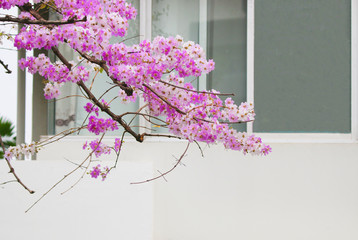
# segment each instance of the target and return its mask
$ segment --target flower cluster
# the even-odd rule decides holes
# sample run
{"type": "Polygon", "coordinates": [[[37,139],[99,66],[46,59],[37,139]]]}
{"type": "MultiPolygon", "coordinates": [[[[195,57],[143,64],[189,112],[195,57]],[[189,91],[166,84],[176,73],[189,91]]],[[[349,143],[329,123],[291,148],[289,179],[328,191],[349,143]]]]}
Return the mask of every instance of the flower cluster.
{"type": "Polygon", "coordinates": [[[102,118],[98,118],[94,116],[90,116],[88,122],[88,124],[87,129],[91,132],[97,135],[101,133],[103,133],[109,130],[112,131],[116,130],[118,129],[118,125],[116,121],[115,121],[110,118],[106,119],[102,118]]]}
{"type": "Polygon", "coordinates": [[[96,115],[97,117],[99,114],[99,108],[94,106],[92,103],[87,103],[84,107],[85,111],[89,113],[93,113],[93,111],[96,115]]]}
{"type": "Polygon", "coordinates": [[[56,98],[60,95],[60,91],[59,89],[61,85],[62,84],[56,83],[47,83],[45,86],[44,91],[44,95],[46,99],[51,99],[56,98]]]}
{"type": "Polygon", "coordinates": [[[121,148],[121,143],[122,145],[121,139],[117,138],[116,137],[115,142],[114,149],[117,154],[118,154],[121,148]]]}
{"type": "Polygon", "coordinates": [[[102,169],[101,170],[101,166],[99,163],[97,166],[93,167],[93,169],[89,171],[89,175],[90,174],[92,178],[98,178],[100,176],[102,177],[102,181],[104,181],[107,177],[108,174],[110,170],[107,166],[102,169]]]}
{"type": "MultiPolygon", "coordinates": [[[[96,157],[100,157],[103,154],[110,154],[111,150],[111,147],[101,142],[101,141],[97,139],[92,141],[88,144],[87,142],[84,143],[83,148],[84,150],[87,149],[91,150],[95,153],[96,157]]],[[[112,147],[116,153],[119,153],[119,151],[121,147],[122,141],[118,138],[116,138],[114,144],[114,146],[112,147]]]]}
{"type": "Polygon", "coordinates": [[[107,145],[101,142],[97,139],[92,141],[88,144],[86,141],[84,145],[83,144],[83,149],[88,149],[92,150],[95,155],[97,158],[101,156],[103,154],[110,154],[111,152],[111,148],[107,145]]]}
{"type": "Polygon", "coordinates": [[[79,81],[87,81],[89,77],[89,71],[85,67],[81,66],[76,67],[69,70],[63,63],[57,62],[54,64],[52,64],[49,58],[43,54],[39,54],[39,57],[29,57],[26,59],[20,59],[19,64],[20,68],[24,70],[26,67],[31,74],[38,73],[50,82],[46,85],[44,89],[44,95],[46,99],[52,99],[58,97],[60,93],[59,88],[63,83],[67,82],[71,82],[75,83],[79,81]]]}
{"type": "Polygon", "coordinates": [[[10,160],[14,158],[18,159],[22,156],[29,157],[27,156],[34,155],[37,151],[36,143],[34,142],[33,142],[29,144],[23,144],[13,147],[9,147],[5,152],[4,157],[8,160],[10,160]]]}
{"type": "Polygon", "coordinates": [[[195,91],[194,87],[189,83],[185,83],[183,78],[178,77],[176,74],[170,74],[166,79],[161,81],[150,84],[151,88],[155,92],[148,90],[143,95],[145,99],[149,104],[149,108],[152,114],[157,116],[161,115],[165,115],[169,130],[173,134],[180,136],[191,141],[199,141],[209,143],[223,143],[226,148],[242,151],[244,154],[249,153],[257,155],[265,155],[271,151],[270,147],[262,143],[261,139],[245,133],[238,132],[229,125],[252,121],[256,118],[252,103],[243,103],[238,107],[231,98],[227,98],[224,103],[219,97],[219,92],[214,90],[201,92],[195,91]],[[158,97],[158,92],[162,98],[167,99],[167,103],[158,97]]]}
{"type": "MultiPolygon", "coordinates": [[[[135,8],[123,0],[90,0],[84,1],[62,0],[55,0],[54,2],[57,8],[58,12],[62,14],[62,20],[65,21],[69,19],[82,19],[87,16],[87,22],[77,22],[73,24],[67,25],[51,26],[51,27],[40,25],[30,25],[22,29],[15,39],[15,46],[19,48],[24,48],[28,50],[36,48],[42,48],[49,49],[54,46],[57,46],[59,42],[67,42],[73,49],[77,49],[84,52],[92,52],[94,56],[99,57],[101,53],[101,49],[109,44],[109,39],[113,36],[118,36],[123,37],[127,31],[128,25],[128,20],[135,19],[137,12],[135,8]]],[[[30,1],[20,1],[4,0],[11,3],[1,3],[8,8],[15,5],[22,5],[30,1]]],[[[34,19],[28,14],[24,14],[20,17],[34,19]]],[[[33,2],[41,2],[45,4],[51,1],[49,0],[41,1],[37,0],[33,2]]]]}
{"type": "Polygon", "coordinates": [[[9,9],[12,7],[16,6],[17,5],[21,6],[24,5],[24,4],[29,2],[29,0],[0,0],[0,8],[9,9]]]}

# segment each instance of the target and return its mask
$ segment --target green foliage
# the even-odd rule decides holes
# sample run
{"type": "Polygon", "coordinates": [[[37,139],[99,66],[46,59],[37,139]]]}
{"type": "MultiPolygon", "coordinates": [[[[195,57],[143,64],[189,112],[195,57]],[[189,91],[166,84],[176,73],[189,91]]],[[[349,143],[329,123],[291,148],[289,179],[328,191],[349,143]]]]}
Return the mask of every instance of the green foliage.
{"type": "MultiPolygon", "coordinates": [[[[12,122],[3,117],[0,117],[0,134],[3,140],[3,142],[5,146],[5,148],[7,148],[11,146],[15,146],[16,144],[16,139],[14,131],[14,126],[12,122]]],[[[0,159],[2,159],[4,155],[4,154],[1,148],[0,151],[0,159]]]]}

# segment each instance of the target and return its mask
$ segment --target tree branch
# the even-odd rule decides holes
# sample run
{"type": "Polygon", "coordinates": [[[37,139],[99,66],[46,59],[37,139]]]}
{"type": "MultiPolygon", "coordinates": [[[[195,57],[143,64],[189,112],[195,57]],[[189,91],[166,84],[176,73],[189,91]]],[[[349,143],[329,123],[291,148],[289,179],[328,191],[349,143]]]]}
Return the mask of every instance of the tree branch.
{"type": "Polygon", "coordinates": [[[0,64],[5,68],[6,72],[5,73],[10,74],[13,72],[8,68],[8,64],[6,64],[1,60],[0,59],[0,64]]]}
{"type": "Polygon", "coordinates": [[[117,85],[123,90],[124,90],[128,97],[133,95],[133,89],[125,83],[124,82],[120,82],[109,74],[108,66],[106,64],[104,60],[99,60],[94,57],[80,51],[76,49],[77,52],[84,58],[92,63],[96,64],[102,68],[106,73],[108,77],[112,80],[113,83],[117,85]]]}
{"type": "MultiPolygon", "coordinates": [[[[83,82],[84,81],[80,81],[76,83],[87,95],[89,99],[103,111],[107,113],[112,119],[116,121],[129,133],[139,142],[143,142],[143,136],[134,132],[131,127],[130,127],[123,121],[121,117],[117,115],[110,111],[108,107],[104,106],[92,93],[83,82]]],[[[87,55],[77,50],[81,56],[94,63],[102,67],[108,75],[108,68],[103,60],[101,61],[87,55]]],[[[19,6],[20,10],[29,12],[38,20],[44,21],[41,15],[32,8],[31,4],[26,4],[23,6],[19,6]]],[[[60,52],[57,47],[54,46],[51,48],[55,55],[60,59],[62,63],[66,65],[69,70],[71,70],[72,66],[66,58],[60,52]]],[[[123,85],[117,84],[122,88],[129,87],[125,83],[121,83],[123,85]]],[[[129,86],[130,89],[125,90],[127,94],[127,96],[131,89],[132,93],[134,91],[129,86]]],[[[118,81],[114,79],[116,84],[118,81]]]]}
{"type": "Polygon", "coordinates": [[[185,115],[187,114],[181,110],[175,106],[174,106],[168,101],[163,97],[161,96],[157,93],[150,87],[146,84],[143,84],[143,86],[147,88],[149,90],[159,98],[175,110],[179,113],[185,115]]]}
{"type": "Polygon", "coordinates": [[[104,112],[108,114],[112,119],[116,121],[129,133],[139,142],[143,142],[143,137],[140,135],[134,132],[131,127],[130,127],[125,123],[121,117],[112,112],[109,108],[105,106],[101,103],[99,101],[92,93],[83,82],[84,81],[81,81],[77,82],[77,84],[87,95],[88,98],[97,106],[104,112]]]}
{"type": "Polygon", "coordinates": [[[9,15],[4,16],[6,17],[0,17],[0,22],[13,22],[25,24],[30,24],[49,25],[61,25],[72,24],[78,22],[83,22],[87,21],[87,17],[86,16],[82,19],[77,20],[76,18],[71,18],[66,21],[50,20],[33,20],[26,18],[25,19],[17,18],[13,17],[9,15]]]}
{"type": "MultiPolygon", "coordinates": [[[[10,169],[9,173],[13,174],[13,175],[18,183],[22,186],[31,194],[35,193],[35,191],[29,189],[20,179],[15,172],[15,171],[10,162],[6,157],[4,157],[6,162],[7,162],[9,169],[10,169]]],[[[4,153],[4,155],[6,150],[4,144],[5,143],[3,143],[1,135],[0,136],[0,143],[4,153]]]]}

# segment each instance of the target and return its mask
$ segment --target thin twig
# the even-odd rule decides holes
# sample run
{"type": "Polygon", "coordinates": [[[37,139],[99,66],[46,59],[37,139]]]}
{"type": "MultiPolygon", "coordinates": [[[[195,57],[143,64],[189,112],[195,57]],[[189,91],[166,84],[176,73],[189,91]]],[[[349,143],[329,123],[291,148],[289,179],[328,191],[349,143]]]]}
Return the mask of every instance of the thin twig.
{"type": "Polygon", "coordinates": [[[118,43],[122,43],[129,40],[143,36],[145,35],[135,35],[137,36],[130,37],[123,40],[118,43]]]}
{"type": "Polygon", "coordinates": [[[177,162],[172,168],[156,177],[143,181],[137,182],[133,182],[130,184],[138,184],[147,183],[162,177],[165,179],[164,176],[166,175],[175,169],[181,162],[181,161],[185,155],[190,145],[190,142],[188,142],[187,146],[183,153],[177,161],[177,162]]]}
{"type": "Polygon", "coordinates": [[[92,152],[90,155],[90,158],[87,165],[88,166],[78,165],[82,168],[84,168],[84,170],[80,178],[72,185],[71,186],[71,187],[66,190],[62,192],[61,191],[61,195],[62,195],[66,193],[72,189],[79,183],[81,179],[83,179],[84,176],[89,167],[89,166],[92,161],[92,152]]]}
{"type": "Polygon", "coordinates": [[[163,173],[161,171],[157,170],[158,173],[161,174],[162,178],[167,182],[169,181],[165,178],[165,174],[164,176],[163,173]]]}
{"type": "Polygon", "coordinates": [[[60,194],[62,195],[74,188],[83,178],[90,165],[90,164],[92,161],[92,156],[95,151],[99,148],[100,148],[100,143],[102,142],[103,138],[105,135],[105,133],[103,133],[100,139],[99,139],[97,147],[93,149],[91,153],[88,155],[90,156],[87,166],[83,167],[83,165],[84,163],[80,165],[78,165],[82,168],[84,168],[84,170],[82,174],[76,182],[69,188],[60,194]]]}
{"type": "MultiPolygon", "coordinates": [[[[77,166],[81,166],[80,165],[66,158],[64,158],[65,160],[77,166]]],[[[81,168],[84,168],[82,165],[81,168]]]]}
{"type": "Polygon", "coordinates": [[[172,87],[181,89],[191,92],[206,94],[212,95],[225,96],[236,96],[232,93],[217,93],[202,91],[187,89],[187,88],[175,85],[162,80],[159,80],[159,82],[164,83],[162,84],[167,85],[172,86],[172,87]]]}
{"type": "Polygon", "coordinates": [[[139,108],[134,114],[135,114],[132,118],[128,124],[128,125],[132,125],[131,124],[134,120],[136,117],[137,116],[139,115],[140,111],[144,109],[144,108],[148,106],[148,104],[145,104],[145,105],[139,108]]]}
{"type": "Polygon", "coordinates": [[[115,154],[117,155],[114,166],[113,166],[107,171],[109,172],[113,169],[117,167],[117,165],[121,151],[122,147],[124,143],[124,140],[123,142],[126,132],[125,130],[122,134],[121,138],[121,142],[118,152],[115,154]]]}
{"type": "Polygon", "coordinates": [[[165,137],[170,138],[183,139],[182,137],[174,135],[164,134],[157,134],[147,133],[143,133],[143,136],[159,137],[165,137]]]}
{"type": "MultiPolygon", "coordinates": [[[[22,186],[31,194],[35,193],[35,191],[29,189],[20,179],[15,172],[15,171],[11,164],[9,160],[5,157],[5,161],[6,161],[9,168],[10,169],[9,173],[13,174],[13,175],[16,179],[17,182],[22,186]]],[[[3,142],[2,139],[1,134],[0,136],[0,143],[4,153],[5,155],[6,150],[3,142]]]]}
{"type": "Polygon", "coordinates": [[[162,122],[166,124],[167,124],[165,121],[155,116],[149,114],[137,112],[125,112],[127,113],[120,115],[122,116],[129,115],[127,114],[132,114],[144,116],[152,118],[162,122]]]}
{"type": "Polygon", "coordinates": [[[198,147],[201,153],[202,157],[204,157],[204,154],[202,149],[199,143],[195,140],[194,142],[198,147]]]}
{"type": "MultiPolygon", "coordinates": [[[[118,85],[115,85],[105,91],[98,99],[102,99],[104,96],[106,94],[111,90],[114,88],[118,87],[118,85]]],[[[90,89],[91,91],[91,88],[90,89]]]]}
{"type": "Polygon", "coordinates": [[[76,132],[81,130],[82,129],[87,127],[87,124],[86,126],[82,126],[79,128],[72,128],[64,131],[53,136],[37,144],[39,146],[37,147],[42,147],[52,143],[58,141],[63,138],[76,132]],[[48,141],[52,139],[54,140],[50,141],[48,141]],[[60,136],[61,135],[63,136],[60,136]],[[59,138],[56,138],[57,137],[59,138]]]}
{"type": "MultiPolygon", "coordinates": [[[[40,201],[50,192],[59,184],[63,181],[69,176],[73,174],[74,172],[83,167],[83,165],[92,155],[97,148],[95,148],[78,166],[68,173],[62,178],[58,181],[47,191],[36,201],[24,212],[26,213],[30,210],[40,201]]],[[[102,139],[104,135],[104,133],[101,138],[102,141],[102,139]]]]}
{"type": "Polygon", "coordinates": [[[85,96],[81,95],[70,95],[60,98],[56,98],[56,100],[51,100],[47,102],[53,102],[57,101],[62,100],[73,97],[81,97],[87,99],[85,96]]]}
{"type": "Polygon", "coordinates": [[[14,182],[17,182],[17,180],[11,180],[9,181],[5,181],[7,182],[0,183],[0,185],[3,185],[14,182]]]}
{"type": "Polygon", "coordinates": [[[101,71],[98,69],[95,74],[91,82],[91,84],[89,88],[91,91],[93,86],[93,85],[98,73],[101,71]]]}
{"type": "Polygon", "coordinates": [[[6,72],[5,73],[10,74],[13,72],[8,68],[8,64],[6,64],[1,60],[0,59],[0,64],[5,68],[6,72]]]}

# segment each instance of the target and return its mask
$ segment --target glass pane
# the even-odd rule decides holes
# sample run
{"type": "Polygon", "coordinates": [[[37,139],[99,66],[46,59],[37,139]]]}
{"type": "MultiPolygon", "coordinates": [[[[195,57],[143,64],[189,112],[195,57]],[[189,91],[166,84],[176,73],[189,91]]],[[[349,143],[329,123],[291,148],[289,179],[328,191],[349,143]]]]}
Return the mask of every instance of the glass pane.
{"type": "MultiPolygon", "coordinates": [[[[88,101],[83,98],[75,98],[74,97],[56,101],[56,115],[55,126],[56,134],[71,127],[77,127],[81,126],[87,117],[88,114],[83,107],[88,101]],[[65,117],[58,117],[62,115],[65,117]]],[[[124,42],[128,45],[137,44],[139,43],[139,0],[127,1],[132,3],[137,10],[137,15],[136,19],[129,22],[128,32],[124,38],[116,38],[110,39],[112,43],[129,39],[124,42]]],[[[113,101],[110,106],[113,111],[117,114],[120,114],[126,112],[135,112],[139,107],[139,101],[128,104],[122,104],[118,98],[114,99],[118,95],[119,89],[115,88],[104,95],[103,99],[108,102],[109,102],[113,99],[113,101]]],[[[113,85],[109,84],[111,81],[105,73],[98,73],[92,89],[93,94],[98,98],[109,88],[113,85]]],[[[81,93],[75,84],[71,84],[63,87],[62,91],[62,95],[81,95],[81,93]]],[[[122,131],[121,127],[119,131],[109,132],[105,135],[119,135],[122,131]]],[[[131,126],[138,126],[139,122],[138,117],[132,122],[131,126]]],[[[79,135],[89,135],[88,130],[82,130],[79,135]]],[[[131,120],[131,116],[124,117],[124,119],[128,124],[131,120]]],[[[107,114],[101,113],[99,117],[108,118],[107,114]]],[[[68,56],[72,55],[72,59],[74,56],[73,51],[67,52],[68,56]]],[[[93,72],[90,77],[90,82],[95,75],[93,72]]],[[[132,129],[138,130],[136,127],[132,129]]]]}
{"type": "Polygon", "coordinates": [[[184,38],[184,41],[193,41],[198,43],[199,37],[199,0],[152,0],[152,38],[159,36],[164,36],[164,37],[180,35],[184,38]]]}
{"type": "MultiPolygon", "coordinates": [[[[199,44],[199,0],[152,0],[152,40],[157,36],[162,36],[166,37],[179,35],[183,37],[184,41],[193,41],[199,44]]],[[[167,133],[169,129],[163,128],[159,128],[154,126],[151,130],[157,133],[167,133]]],[[[184,80],[192,82],[193,86],[197,88],[198,80],[193,77],[189,77],[184,80]]],[[[163,116],[161,119],[166,120],[163,116]]],[[[162,124],[159,121],[158,124],[162,124]]]]}
{"type": "Polygon", "coordinates": [[[351,0],[312,0],[308,1],[286,0],[255,0],[255,107],[257,118],[254,124],[254,131],[259,132],[318,132],[349,133],[351,121],[351,84],[351,0]]]}
{"type": "MultiPolygon", "coordinates": [[[[246,0],[208,0],[208,58],[214,59],[215,63],[215,70],[209,74],[208,81],[208,89],[215,89],[223,93],[232,93],[236,94],[233,98],[238,106],[241,102],[246,101],[246,47],[247,25],[246,8],[247,10],[246,0]]],[[[238,130],[242,131],[246,129],[245,124],[235,125],[238,130]]]]}

